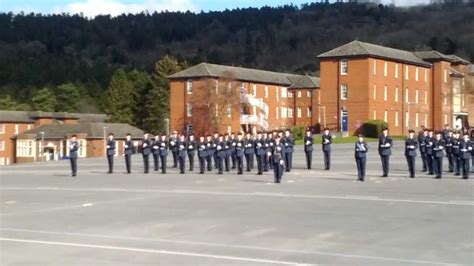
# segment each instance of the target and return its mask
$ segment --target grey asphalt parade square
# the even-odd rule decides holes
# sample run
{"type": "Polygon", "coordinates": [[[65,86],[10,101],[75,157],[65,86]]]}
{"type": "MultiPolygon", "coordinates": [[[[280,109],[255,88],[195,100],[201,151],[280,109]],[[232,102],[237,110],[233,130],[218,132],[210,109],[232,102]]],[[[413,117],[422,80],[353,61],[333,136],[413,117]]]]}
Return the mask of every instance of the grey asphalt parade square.
{"type": "MultiPolygon", "coordinates": [[[[322,153],[319,148],[314,153],[312,170],[304,170],[304,157],[301,147],[297,147],[294,158],[294,171],[284,174],[282,184],[274,184],[272,171],[256,176],[256,171],[239,176],[234,172],[218,175],[214,172],[200,175],[195,172],[178,175],[176,169],[169,169],[166,175],[155,172],[143,174],[141,155],[134,155],[131,175],[124,174],[124,162],[122,157],[116,158],[115,174],[106,174],[107,164],[104,158],[78,160],[78,177],[69,177],[69,161],[16,165],[0,168],[0,265],[298,265],[447,265],[474,265],[474,211],[473,180],[462,180],[447,173],[439,181],[418,171],[416,179],[409,179],[401,142],[396,142],[391,159],[391,173],[389,178],[381,178],[381,167],[375,144],[370,143],[366,182],[355,182],[356,174],[352,144],[333,145],[332,171],[323,171],[322,153]]],[[[417,157],[417,170],[422,167],[417,157]]]]}

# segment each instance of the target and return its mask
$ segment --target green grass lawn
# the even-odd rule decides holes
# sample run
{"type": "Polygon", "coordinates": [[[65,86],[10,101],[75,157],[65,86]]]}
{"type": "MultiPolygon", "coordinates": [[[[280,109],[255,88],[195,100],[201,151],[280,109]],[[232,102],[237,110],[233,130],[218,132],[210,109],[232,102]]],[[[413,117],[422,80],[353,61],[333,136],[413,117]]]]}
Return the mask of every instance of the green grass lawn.
{"type": "MultiPolygon", "coordinates": [[[[334,137],[333,135],[333,144],[348,143],[354,143],[356,142],[358,138],[357,136],[339,137],[334,137]]],[[[407,138],[404,136],[391,136],[394,141],[400,140],[404,140],[407,138]]],[[[321,144],[322,140],[321,136],[314,136],[315,142],[315,144],[321,144]]],[[[364,138],[366,142],[377,142],[379,138],[366,138],[368,137],[364,138]]],[[[296,144],[298,145],[302,145],[303,144],[303,140],[301,138],[300,140],[296,140],[296,144]]]]}

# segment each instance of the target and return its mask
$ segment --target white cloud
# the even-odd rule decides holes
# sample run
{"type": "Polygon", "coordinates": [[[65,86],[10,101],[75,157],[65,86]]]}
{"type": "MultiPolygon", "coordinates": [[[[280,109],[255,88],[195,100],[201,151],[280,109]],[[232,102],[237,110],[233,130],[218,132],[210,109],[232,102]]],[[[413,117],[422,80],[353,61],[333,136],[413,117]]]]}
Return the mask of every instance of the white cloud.
{"type": "Polygon", "coordinates": [[[94,17],[98,15],[109,14],[113,16],[117,16],[123,14],[134,14],[146,11],[151,13],[155,11],[159,12],[167,10],[170,11],[190,11],[197,12],[198,10],[197,6],[190,0],[146,0],[136,3],[123,3],[118,0],[87,0],[85,1],[69,3],[64,6],[58,6],[54,8],[54,13],[63,13],[77,14],[82,13],[88,17],[94,17]]]}

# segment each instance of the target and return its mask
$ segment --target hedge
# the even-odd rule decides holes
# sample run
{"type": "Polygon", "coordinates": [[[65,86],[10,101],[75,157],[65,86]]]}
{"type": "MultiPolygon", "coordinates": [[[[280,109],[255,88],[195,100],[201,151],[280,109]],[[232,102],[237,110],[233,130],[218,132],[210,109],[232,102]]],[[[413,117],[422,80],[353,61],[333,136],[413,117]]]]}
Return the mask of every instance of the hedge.
{"type": "Polygon", "coordinates": [[[382,134],[382,129],[384,128],[388,128],[388,123],[382,120],[368,120],[370,121],[366,121],[363,125],[363,129],[362,131],[365,137],[369,137],[376,138],[382,134]]]}

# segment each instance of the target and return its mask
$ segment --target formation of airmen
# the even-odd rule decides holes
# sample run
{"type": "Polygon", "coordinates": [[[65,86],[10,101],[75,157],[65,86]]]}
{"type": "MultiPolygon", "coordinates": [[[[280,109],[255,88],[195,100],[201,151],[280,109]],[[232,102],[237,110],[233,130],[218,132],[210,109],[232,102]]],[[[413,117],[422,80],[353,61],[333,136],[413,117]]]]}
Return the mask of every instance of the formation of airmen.
{"type": "MultiPolygon", "coordinates": [[[[255,136],[249,133],[211,134],[200,136],[197,140],[194,134],[184,135],[174,131],[169,138],[166,134],[152,136],[148,133],[144,134],[141,144],[144,169],[145,174],[149,173],[150,167],[150,157],[152,157],[154,170],[166,174],[168,154],[172,154],[173,168],[178,168],[180,175],[188,171],[194,171],[196,157],[200,175],[217,170],[217,175],[236,170],[238,175],[242,175],[244,171],[250,172],[255,168],[253,162],[257,162],[257,175],[273,170],[275,183],[280,183],[284,172],[292,171],[292,164],[295,142],[290,130],[271,132],[258,132],[255,136]]],[[[467,132],[463,133],[451,130],[447,125],[444,130],[435,132],[431,129],[424,129],[415,138],[415,131],[409,130],[405,145],[405,154],[410,179],[415,177],[415,159],[419,150],[423,167],[423,171],[438,178],[442,178],[443,168],[443,158],[447,157],[449,165],[449,171],[465,179],[469,178],[471,160],[474,156],[474,143],[470,139],[467,132]]],[[[378,142],[378,152],[381,159],[382,169],[382,177],[388,177],[390,169],[390,157],[392,153],[393,141],[389,134],[388,128],[384,128],[378,142]]],[[[358,181],[364,181],[367,158],[369,147],[365,141],[363,135],[359,135],[354,148],[354,155],[358,173],[358,181]]],[[[321,137],[324,160],[324,170],[330,170],[331,162],[331,147],[333,139],[327,127],[321,137]]],[[[314,143],[314,138],[310,130],[307,130],[303,142],[307,169],[311,169],[314,143]]],[[[116,145],[114,133],[110,133],[106,142],[106,151],[108,162],[108,173],[113,173],[113,168],[116,145]]],[[[71,176],[77,176],[77,159],[78,143],[74,134],[69,143],[71,168],[72,172],[71,176]]],[[[130,134],[126,134],[123,153],[125,157],[126,172],[131,174],[131,157],[133,153],[133,145],[130,134]]]]}

